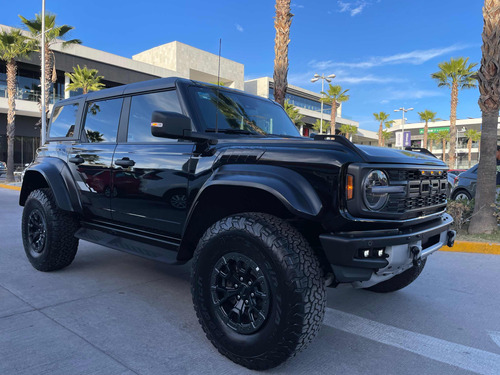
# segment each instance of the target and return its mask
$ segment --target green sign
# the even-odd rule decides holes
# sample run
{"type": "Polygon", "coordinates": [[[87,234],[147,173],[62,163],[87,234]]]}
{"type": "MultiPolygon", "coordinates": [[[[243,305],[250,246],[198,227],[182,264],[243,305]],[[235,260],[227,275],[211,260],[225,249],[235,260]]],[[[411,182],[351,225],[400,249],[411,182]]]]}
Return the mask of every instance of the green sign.
{"type": "MultiPolygon", "coordinates": [[[[448,131],[451,129],[448,127],[437,127],[433,128],[428,128],[428,133],[436,133],[440,131],[448,131]]],[[[424,134],[424,129],[419,129],[419,134],[424,134]]]]}

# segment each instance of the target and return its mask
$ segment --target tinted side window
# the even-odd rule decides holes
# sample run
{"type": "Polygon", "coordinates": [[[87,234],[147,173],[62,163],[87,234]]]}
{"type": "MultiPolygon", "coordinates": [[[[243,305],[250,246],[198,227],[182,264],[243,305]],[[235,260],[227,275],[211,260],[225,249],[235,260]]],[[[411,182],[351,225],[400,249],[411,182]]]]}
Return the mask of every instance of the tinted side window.
{"type": "Polygon", "coordinates": [[[78,104],[76,103],[74,104],[70,104],[63,106],[56,107],[53,112],[52,117],[52,121],[50,127],[49,137],[53,138],[60,137],[66,137],[70,138],[74,136],[74,131],[76,119],[76,115],[78,110],[78,104]]]}
{"type": "Polygon", "coordinates": [[[84,126],[83,141],[86,142],[116,142],[118,128],[123,100],[121,97],[117,99],[114,99],[92,102],[87,103],[87,108],[84,126]]]}
{"type": "Polygon", "coordinates": [[[154,111],[167,111],[181,113],[181,107],[175,90],[160,92],[133,96],[131,100],[127,140],[130,142],[168,142],[169,140],[165,138],[154,137],[151,133],[151,116],[154,111]]]}

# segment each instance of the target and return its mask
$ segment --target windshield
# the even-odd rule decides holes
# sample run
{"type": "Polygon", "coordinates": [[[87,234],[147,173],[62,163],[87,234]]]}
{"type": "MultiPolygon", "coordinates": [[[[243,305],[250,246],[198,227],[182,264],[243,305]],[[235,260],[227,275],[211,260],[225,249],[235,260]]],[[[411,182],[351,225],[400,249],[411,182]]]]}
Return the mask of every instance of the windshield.
{"type": "Polygon", "coordinates": [[[201,121],[201,125],[206,132],[215,131],[217,120],[217,128],[219,132],[267,135],[275,135],[300,137],[300,135],[297,129],[284,110],[278,105],[266,100],[215,88],[195,87],[190,87],[189,89],[201,121]]]}

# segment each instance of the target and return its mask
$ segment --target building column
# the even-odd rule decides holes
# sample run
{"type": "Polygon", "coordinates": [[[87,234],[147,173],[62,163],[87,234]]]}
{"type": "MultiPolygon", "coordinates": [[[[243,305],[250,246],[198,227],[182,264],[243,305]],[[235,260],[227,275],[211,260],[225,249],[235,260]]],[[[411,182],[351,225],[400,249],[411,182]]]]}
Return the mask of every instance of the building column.
{"type": "Polygon", "coordinates": [[[69,77],[65,75],[64,90],[64,98],[66,99],[70,98],[70,91],[66,91],[67,88],[70,83],[70,79],[69,77]]]}

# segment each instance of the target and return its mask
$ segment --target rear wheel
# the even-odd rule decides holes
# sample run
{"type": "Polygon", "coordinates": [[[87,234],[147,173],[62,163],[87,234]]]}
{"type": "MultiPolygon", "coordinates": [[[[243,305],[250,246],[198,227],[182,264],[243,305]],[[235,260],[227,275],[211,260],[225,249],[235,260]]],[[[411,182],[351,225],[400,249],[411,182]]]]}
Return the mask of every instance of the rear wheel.
{"type": "Polygon", "coordinates": [[[24,207],[22,219],[22,235],[25,252],[30,262],[36,270],[45,271],[54,271],[65,267],[72,263],[77,251],[78,243],[78,239],[73,236],[78,228],[78,220],[74,214],[61,210],[57,206],[53,193],[50,189],[39,189],[33,191],[27,199],[24,207]]]}
{"type": "Polygon", "coordinates": [[[298,231],[283,220],[267,214],[245,213],[222,219],[206,231],[195,252],[193,264],[192,289],[194,306],[199,320],[208,338],[219,351],[233,361],[248,368],[261,370],[275,367],[306,347],[318,332],[324,315],[326,300],[326,293],[319,263],[308,243],[298,231]]]}
{"type": "Polygon", "coordinates": [[[428,258],[424,258],[418,266],[414,266],[407,270],[395,276],[390,279],[365,289],[371,291],[381,293],[387,293],[396,291],[401,289],[409,285],[414,281],[415,281],[420,274],[422,272],[428,258]]]}

